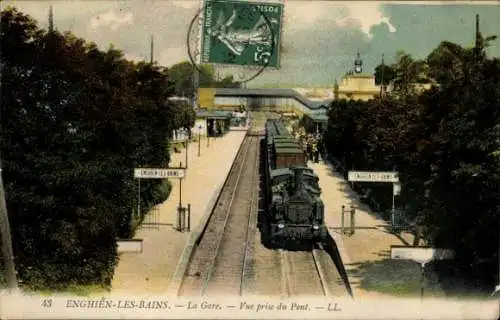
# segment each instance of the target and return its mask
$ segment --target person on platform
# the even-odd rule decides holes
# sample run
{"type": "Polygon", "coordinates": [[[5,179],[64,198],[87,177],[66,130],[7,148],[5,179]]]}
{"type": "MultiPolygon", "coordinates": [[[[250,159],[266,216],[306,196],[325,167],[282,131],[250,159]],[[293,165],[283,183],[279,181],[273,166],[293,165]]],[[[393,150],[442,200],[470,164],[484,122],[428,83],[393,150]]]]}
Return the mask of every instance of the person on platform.
{"type": "Polygon", "coordinates": [[[313,159],[314,163],[318,163],[319,161],[319,155],[317,143],[315,140],[312,145],[312,147],[313,159]]]}
{"type": "Polygon", "coordinates": [[[309,141],[307,139],[306,141],[306,153],[307,159],[311,159],[312,161],[312,147],[309,141]]]}

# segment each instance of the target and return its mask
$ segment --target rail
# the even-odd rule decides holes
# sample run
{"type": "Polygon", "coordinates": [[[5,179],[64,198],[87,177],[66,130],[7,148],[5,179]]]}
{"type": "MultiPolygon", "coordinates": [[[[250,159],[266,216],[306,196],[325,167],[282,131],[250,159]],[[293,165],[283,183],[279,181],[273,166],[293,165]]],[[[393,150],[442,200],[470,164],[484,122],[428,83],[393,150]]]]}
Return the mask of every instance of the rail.
{"type": "Polygon", "coordinates": [[[246,140],[243,140],[239,147],[233,162],[227,174],[223,183],[218,186],[203,215],[200,223],[195,230],[191,233],[187,244],[184,249],[179,262],[174,273],[174,275],[171,282],[169,291],[171,292],[178,297],[183,284],[185,276],[189,267],[189,263],[193,256],[196,247],[200,242],[206,230],[211,217],[220,199],[224,189],[228,183],[231,173],[236,165],[236,160],[243,149],[244,141],[246,140]]]}
{"type": "Polygon", "coordinates": [[[244,167],[244,159],[246,158],[251,145],[250,139],[246,138],[245,141],[246,145],[245,146],[244,156],[240,159],[234,159],[242,162],[234,183],[234,187],[231,191],[229,202],[226,205],[223,215],[224,218],[222,230],[218,233],[215,251],[212,256],[209,264],[207,274],[203,282],[202,291],[202,295],[204,295],[207,289],[208,284],[212,277],[215,268],[217,257],[218,257],[223,238],[224,233],[228,224],[228,219],[229,219],[232,206],[236,193],[237,189],[244,167]]]}
{"type": "Polygon", "coordinates": [[[317,255],[319,254],[317,247],[321,249],[318,244],[314,244],[310,251],[299,251],[293,252],[280,249],[281,270],[282,278],[281,287],[283,288],[281,293],[284,298],[301,294],[324,296],[329,296],[331,295],[321,262],[317,255]],[[304,267],[301,271],[300,267],[304,267]],[[314,275],[310,274],[311,271],[314,275]]]}
{"type": "Polygon", "coordinates": [[[240,184],[241,177],[245,167],[245,160],[252,145],[253,138],[246,136],[235,159],[225,183],[223,189],[219,195],[215,206],[196,243],[197,246],[193,253],[183,278],[180,287],[178,291],[178,295],[184,295],[186,291],[191,294],[198,294],[205,295],[208,285],[214,274],[216,264],[231,213],[238,185],[240,184]],[[186,281],[191,275],[191,282],[186,281]]]}
{"type": "MultiPolygon", "coordinates": [[[[245,290],[245,286],[249,267],[249,263],[252,259],[252,245],[254,238],[257,220],[258,202],[258,183],[260,180],[259,174],[259,169],[260,157],[257,155],[252,175],[257,180],[252,180],[252,187],[251,198],[250,203],[248,209],[248,217],[247,233],[244,251],[244,257],[242,269],[241,271],[240,296],[242,296],[245,290]]],[[[260,151],[260,143],[258,147],[260,151]]]]}
{"type": "Polygon", "coordinates": [[[318,273],[320,280],[321,285],[323,292],[323,293],[326,297],[330,297],[332,296],[328,287],[326,279],[324,272],[324,270],[319,260],[318,254],[319,254],[317,250],[323,250],[322,244],[320,243],[314,245],[318,247],[318,248],[313,247],[311,254],[312,252],[312,254],[317,273],[318,273]]]}

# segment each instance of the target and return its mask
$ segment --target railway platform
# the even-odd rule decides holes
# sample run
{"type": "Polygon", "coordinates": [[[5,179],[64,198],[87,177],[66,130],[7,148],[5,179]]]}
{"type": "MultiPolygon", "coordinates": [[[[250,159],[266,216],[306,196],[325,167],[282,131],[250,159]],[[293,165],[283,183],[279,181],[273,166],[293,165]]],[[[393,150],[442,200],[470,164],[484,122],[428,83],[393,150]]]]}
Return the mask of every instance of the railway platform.
{"type": "MultiPolygon", "coordinates": [[[[176,230],[177,208],[179,201],[179,180],[171,180],[172,190],[168,200],[154,208],[148,215],[155,215],[154,222],[137,230],[135,238],[143,240],[143,249],[141,253],[122,253],[113,277],[111,295],[128,296],[132,294],[152,296],[167,292],[179,260],[188,241],[190,232],[180,232],[176,230]]],[[[197,228],[206,209],[218,188],[224,182],[247,131],[229,131],[225,136],[217,138],[213,138],[207,143],[206,138],[201,138],[201,143],[195,142],[189,143],[188,152],[188,168],[182,181],[182,205],[191,204],[191,232],[197,228]]],[[[179,153],[172,152],[170,166],[175,167],[185,163],[185,148],[179,153]]]]}
{"type": "MultiPolygon", "coordinates": [[[[359,200],[359,195],[351,189],[349,183],[344,180],[341,174],[336,172],[330,163],[321,161],[317,164],[309,161],[308,165],[315,171],[318,176],[325,208],[325,222],[333,239],[334,239],[339,250],[356,300],[363,299],[395,298],[395,296],[382,293],[384,286],[389,287],[396,285],[398,262],[390,260],[390,245],[410,245],[414,238],[411,234],[403,232],[397,236],[389,231],[389,224],[373,213],[367,205],[362,204],[359,200]],[[342,233],[340,229],[342,223],[341,210],[342,204],[348,209],[352,204],[355,209],[355,232],[351,235],[342,233]],[[370,287],[383,288],[380,290],[370,290],[370,287]]],[[[436,281],[432,281],[434,276],[430,270],[427,274],[428,280],[425,288],[435,296],[443,296],[442,291],[436,281]]],[[[415,262],[413,266],[409,265],[410,278],[418,280],[420,276],[420,269],[415,262]]],[[[346,213],[345,226],[349,226],[349,221],[346,213]]]]}

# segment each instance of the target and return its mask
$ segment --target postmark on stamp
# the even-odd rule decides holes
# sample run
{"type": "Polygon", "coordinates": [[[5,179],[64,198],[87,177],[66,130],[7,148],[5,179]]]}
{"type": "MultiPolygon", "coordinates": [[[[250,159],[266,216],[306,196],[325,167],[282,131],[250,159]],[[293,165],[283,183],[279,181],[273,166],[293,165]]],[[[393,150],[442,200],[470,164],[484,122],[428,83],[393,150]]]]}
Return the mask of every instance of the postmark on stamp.
{"type": "Polygon", "coordinates": [[[188,32],[188,53],[192,63],[197,67],[199,71],[203,72],[199,65],[205,63],[209,63],[232,67],[234,69],[239,69],[240,82],[246,82],[256,77],[266,68],[280,68],[280,51],[283,15],[283,4],[258,2],[213,0],[205,3],[192,20],[188,32]]]}

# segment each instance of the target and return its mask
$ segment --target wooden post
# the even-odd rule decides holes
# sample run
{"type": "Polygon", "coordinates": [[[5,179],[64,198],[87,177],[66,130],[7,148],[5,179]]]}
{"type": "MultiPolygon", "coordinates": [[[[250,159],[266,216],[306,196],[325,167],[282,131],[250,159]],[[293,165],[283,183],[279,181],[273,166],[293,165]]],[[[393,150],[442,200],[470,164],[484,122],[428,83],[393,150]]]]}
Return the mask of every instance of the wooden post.
{"type": "Polygon", "coordinates": [[[344,234],[344,224],[345,220],[344,216],[345,212],[345,207],[346,206],[342,205],[341,210],[341,234],[344,234]]]}
{"type": "MultiPolygon", "coordinates": [[[[179,181],[179,207],[182,207],[182,178],[180,178],[179,181]]],[[[182,163],[180,162],[179,168],[181,168],[182,163]]]]}
{"type": "Polygon", "coordinates": [[[190,215],[191,217],[190,212],[191,214],[190,210],[191,208],[189,203],[187,206],[187,231],[190,232],[190,215]]]}
{"type": "Polygon", "coordinates": [[[180,211],[181,213],[181,208],[179,205],[177,208],[177,229],[180,233],[181,229],[181,218],[180,211]]]}
{"type": "Polygon", "coordinates": [[[351,224],[351,235],[353,235],[355,231],[355,209],[351,204],[351,218],[350,216],[351,222],[350,220],[351,224]]]}
{"type": "Polygon", "coordinates": [[[140,207],[141,199],[141,178],[139,178],[138,181],[138,188],[137,211],[137,217],[141,218],[141,205],[140,207]]]}
{"type": "Polygon", "coordinates": [[[186,150],[185,151],[185,164],[184,166],[186,170],[188,167],[188,145],[189,141],[188,138],[190,137],[184,137],[186,138],[185,145],[186,150]]]}
{"type": "Polygon", "coordinates": [[[179,231],[184,232],[185,230],[186,223],[186,219],[185,208],[184,207],[180,207],[180,226],[179,231]]]}

